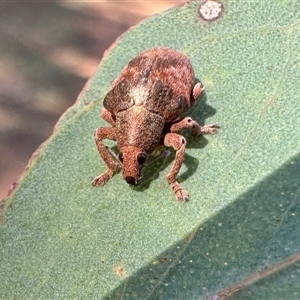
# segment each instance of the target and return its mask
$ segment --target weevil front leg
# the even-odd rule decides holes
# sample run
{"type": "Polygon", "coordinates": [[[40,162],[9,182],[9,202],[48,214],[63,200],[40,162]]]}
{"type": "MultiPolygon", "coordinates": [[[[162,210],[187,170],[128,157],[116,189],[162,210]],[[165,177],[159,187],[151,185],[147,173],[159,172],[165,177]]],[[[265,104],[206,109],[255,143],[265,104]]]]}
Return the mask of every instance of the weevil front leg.
{"type": "Polygon", "coordinates": [[[95,141],[100,155],[108,167],[107,171],[94,178],[92,182],[93,187],[94,186],[101,186],[103,185],[112,177],[118,166],[117,162],[114,160],[111,154],[102,141],[105,139],[116,140],[116,128],[114,127],[100,127],[98,128],[97,128],[94,135],[95,135],[95,141]]]}
{"type": "Polygon", "coordinates": [[[191,117],[187,117],[172,125],[170,129],[171,133],[166,134],[164,141],[165,146],[170,146],[174,148],[176,152],[175,160],[170,172],[167,176],[167,179],[173,190],[175,194],[177,199],[184,201],[188,200],[188,192],[184,190],[176,180],[176,177],[182,165],[184,158],[186,145],[186,141],[184,137],[176,133],[182,131],[180,130],[191,128],[192,130],[192,134],[197,136],[201,134],[213,134],[217,133],[219,126],[218,124],[212,124],[201,126],[195,121],[191,117]]]}
{"type": "Polygon", "coordinates": [[[113,126],[114,128],[116,125],[115,121],[111,113],[105,108],[104,107],[101,111],[100,115],[102,119],[103,119],[113,126]]]}
{"type": "Polygon", "coordinates": [[[172,147],[176,150],[176,154],[175,158],[174,163],[170,171],[166,176],[167,180],[171,187],[175,195],[178,200],[187,201],[189,196],[188,192],[184,190],[176,180],[177,175],[182,165],[185,153],[186,141],[184,137],[178,134],[174,133],[169,133],[165,135],[164,141],[164,145],[168,147],[172,147]]]}
{"type": "Polygon", "coordinates": [[[213,134],[217,133],[218,129],[220,126],[219,125],[214,123],[202,126],[201,126],[194,120],[190,117],[187,117],[172,125],[170,129],[171,132],[180,132],[181,130],[191,128],[192,130],[192,135],[197,136],[201,135],[202,134],[213,134]]]}

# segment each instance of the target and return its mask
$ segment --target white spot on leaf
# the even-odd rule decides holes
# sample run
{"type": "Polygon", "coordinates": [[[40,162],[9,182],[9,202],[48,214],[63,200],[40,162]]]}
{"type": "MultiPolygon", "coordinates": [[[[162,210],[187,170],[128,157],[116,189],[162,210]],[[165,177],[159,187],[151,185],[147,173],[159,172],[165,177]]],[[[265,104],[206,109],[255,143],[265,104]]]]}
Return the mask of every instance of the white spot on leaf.
{"type": "Polygon", "coordinates": [[[200,6],[199,13],[202,18],[209,21],[219,18],[223,10],[223,8],[222,4],[216,1],[212,0],[208,0],[200,6]]]}

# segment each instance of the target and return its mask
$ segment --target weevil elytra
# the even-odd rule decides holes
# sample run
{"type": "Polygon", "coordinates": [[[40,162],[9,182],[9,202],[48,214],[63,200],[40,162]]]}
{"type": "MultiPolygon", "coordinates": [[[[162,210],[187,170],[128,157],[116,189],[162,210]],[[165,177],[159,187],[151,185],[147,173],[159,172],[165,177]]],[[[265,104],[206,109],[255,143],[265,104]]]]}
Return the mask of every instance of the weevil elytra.
{"type": "Polygon", "coordinates": [[[203,134],[215,134],[219,126],[215,124],[201,126],[190,117],[180,118],[183,112],[190,108],[204,92],[204,88],[201,83],[194,84],[195,77],[193,68],[187,56],[170,48],[158,47],[146,50],[131,60],[123,70],[118,78],[113,82],[112,87],[104,99],[104,107],[101,113],[102,118],[112,125],[112,127],[98,127],[95,132],[95,141],[100,155],[108,167],[107,171],[96,177],[91,183],[95,186],[102,186],[112,177],[118,166],[122,166],[122,174],[125,181],[131,185],[137,185],[148,156],[156,146],[163,144],[168,147],[173,147],[176,152],[175,161],[167,176],[167,180],[175,194],[177,199],[184,201],[188,199],[188,194],[177,181],[176,177],[183,162],[186,145],[186,139],[178,133],[184,129],[190,128],[193,135],[197,136],[203,134]],[[104,138],[116,141],[120,153],[116,159],[103,143],[104,138]]]}

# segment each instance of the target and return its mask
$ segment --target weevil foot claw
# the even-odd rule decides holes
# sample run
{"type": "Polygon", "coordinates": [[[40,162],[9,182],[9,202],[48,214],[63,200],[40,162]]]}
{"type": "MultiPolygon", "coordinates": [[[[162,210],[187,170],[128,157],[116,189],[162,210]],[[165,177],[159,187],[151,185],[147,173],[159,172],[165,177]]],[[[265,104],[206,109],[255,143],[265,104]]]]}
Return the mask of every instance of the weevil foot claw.
{"type": "Polygon", "coordinates": [[[182,188],[178,182],[174,182],[176,183],[171,184],[171,188],[172,188],[175,194],[177,200],[182,201],[187,201],[189,199],[189,195],[187,191],[182,188]]]}
{"type": "Polygon", "coordinates": [[[182,189],[178,191],[177,191],[176,195],[176,199],[177,199],[181,201],[188,201],[189,197],[189,196],[188,192],[183,189],[182,189]]]}
{"type": "Polygon", "coordinates": [[[109,170],[104,173],[100,175],[95,177],[91,183],[94,186],[102,186],[112,177],[113,173],[113,172],[109,170]]]}
{"type": "Polygon", "coordinates": [[[201,134],[215,134],[219,131],[217,130],[221,127],[218,124],[214,123],[210,124],[209,124],[201,127],[201,134]]]}

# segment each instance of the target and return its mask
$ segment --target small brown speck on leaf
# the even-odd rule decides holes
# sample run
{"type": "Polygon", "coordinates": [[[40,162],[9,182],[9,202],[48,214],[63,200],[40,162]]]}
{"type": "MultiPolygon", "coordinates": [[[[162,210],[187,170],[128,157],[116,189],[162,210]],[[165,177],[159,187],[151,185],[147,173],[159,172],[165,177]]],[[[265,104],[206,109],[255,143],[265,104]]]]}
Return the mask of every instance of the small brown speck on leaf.
{"type": "Polygon", "coordinates": [[[161,259],[162,263],[168,263],[169,261],[168,257],[164,257],[161,259]]]}
{"type": "Polygon", "coordinates": [[[16,189],[18,185],[17,181],[16,183],[15,181],[11,186],[8,192],[8,195],[6,196],[11,196],[14,192],[16,189]]]}
{"type": "Polygon", "coordinates": [[[122,266],[118,266],[113,268],[113,272],[120,277],[125,277],[127,273],[125,269],[126,268],[120,267],[122,266]]]}

